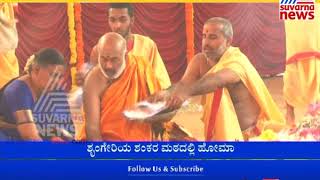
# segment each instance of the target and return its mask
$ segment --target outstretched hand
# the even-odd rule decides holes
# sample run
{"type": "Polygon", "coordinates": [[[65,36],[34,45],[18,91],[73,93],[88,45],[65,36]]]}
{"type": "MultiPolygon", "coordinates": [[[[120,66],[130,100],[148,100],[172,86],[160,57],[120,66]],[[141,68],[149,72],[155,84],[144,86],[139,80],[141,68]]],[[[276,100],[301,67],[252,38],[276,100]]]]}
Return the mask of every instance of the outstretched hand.
{"type": "Polygon", "coordinates": [[[183,90],[183,88],[179,87],[180,88],[175,87],[174,89],[168,90],[164,90],[157,92],[149,97],[148,96],[147,101],[152,102],[166,102],[166,105],[169,111],[172,111],[181,107],[184,101],[188,98],[187,94],[183,90]]]}
{"type": "Polygon", "coordinates": [[[168,99],[166,99],[166,105],[168,109],[168,110],[173,111],[171,110],[179,109],[187,98],[182,94],[178,94],[174,93],[170,95],[168,99]]]}
{"type": "Polygon", "coordinates": [[[165,101],[169,98],[170,94],[171,93],[167,90],[162,90],[160,91],[159,91],[153,94],[146,99],[147,101],[152,103],[165,101]]]}

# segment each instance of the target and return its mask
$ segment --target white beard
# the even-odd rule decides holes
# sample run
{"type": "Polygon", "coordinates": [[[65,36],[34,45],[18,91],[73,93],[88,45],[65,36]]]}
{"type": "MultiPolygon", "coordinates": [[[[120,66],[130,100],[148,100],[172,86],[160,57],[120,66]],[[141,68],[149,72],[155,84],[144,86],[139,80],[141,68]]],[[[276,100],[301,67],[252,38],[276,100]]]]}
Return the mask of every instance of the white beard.
{"type": "Polygon", "coordinates": [[[103,75],[108,79],[116,79],[121,76],[121,75],[124,71],[126,67],[126,62],[123,62],[118,71],[112,76],[111,77],[106,74],[102,67],[100,60],[100,54],[98,59],[99,67],[103,75]]]}
{"type": "Polygon", "coordinates": [[[117,72],[116,71],[115,75],[112,76],[111,79],[115,79],[119,78],[124,71],[126,67],[126,62],[124,61],[117,72]]]}

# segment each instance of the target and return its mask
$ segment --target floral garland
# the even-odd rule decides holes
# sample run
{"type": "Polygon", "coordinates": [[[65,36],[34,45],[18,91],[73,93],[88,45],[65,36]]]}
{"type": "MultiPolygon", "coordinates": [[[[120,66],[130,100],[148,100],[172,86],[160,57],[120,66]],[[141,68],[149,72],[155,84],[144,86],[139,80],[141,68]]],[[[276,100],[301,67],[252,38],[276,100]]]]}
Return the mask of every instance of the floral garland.
{"type": "Polygon", "coordinates": [[[84,53],[84,49],[83,36],[82,21],[81,17],[82,11],[81,5],[80,3],[76,3],[74,7],[75,9],[75,16],[76,34],[77,52],[77,69],[79,70],[82,66],[84,62],[84,57],[85,57],[84,53]]]}
{"type": "Polygon", "coordinates": [[[71,66],[71,72],[72,82],[74,85],[75,80],[75,76],[76,70],[75,66],[77,59],[76,34],[75,30],[74,11],[74,4],[72,3],[68,3],[68,10],[67,8],[68,16],[68,26],[70,42],[69,41],[70,55],[70,59],[69,63],[71,66]]]}
{"type": "Polygon", "coordinates": [[[193,4],[191,3],[185,3],[185,15],[186,29],[187,47],[187,59],[188,63],[190,62],[194,55],[194,30],[193,13],[193,4]]]}
{"type": "Polygon", "coordinates": [[[77,58],[76,35],[75,29],[74,12],[74,4],[72,3],[68,3],[68,27],[70,40],[69,45],[71,55],[70,58],[70,64],[73,65],[76,63],[77,58]]]}

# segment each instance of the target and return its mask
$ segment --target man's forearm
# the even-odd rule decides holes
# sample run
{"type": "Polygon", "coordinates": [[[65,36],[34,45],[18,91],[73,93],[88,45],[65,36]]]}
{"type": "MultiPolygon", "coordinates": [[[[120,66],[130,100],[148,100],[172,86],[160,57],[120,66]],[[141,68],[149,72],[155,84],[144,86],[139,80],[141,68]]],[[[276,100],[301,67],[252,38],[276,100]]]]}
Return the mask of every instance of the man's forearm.
{"type": "Polygon", "coordinates": [[[213,92],[218,88],[222,86],[218,77],[217,77],[213,74],[209,74],[200,79],[194,83],[193,83],[188,87],[184,88],[186,89],[186,93],[188,96],[192,96],[201,95],[213,92]]]}
{"type": "Polygon", "coordinates": [[[88,127],[86,128],[87,140],[90,141],[101,141],[103,140],[101,134],[100,130],[98,129],[100,128],[92,128],[88,127]]]}
{"type": "Polygon", "coordinates": [[[164,90],[171,92],[172,91],[173,91],[179,82],[177,84],[173,84],[169,87],[164,90]]]}

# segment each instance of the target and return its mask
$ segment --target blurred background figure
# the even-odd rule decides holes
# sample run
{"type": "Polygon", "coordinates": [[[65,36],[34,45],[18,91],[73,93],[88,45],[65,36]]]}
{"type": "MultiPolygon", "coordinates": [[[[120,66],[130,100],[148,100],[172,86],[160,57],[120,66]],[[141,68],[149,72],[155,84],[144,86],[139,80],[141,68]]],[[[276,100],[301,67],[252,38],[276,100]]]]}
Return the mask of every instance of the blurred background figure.
{"type": "Polygon", "coordinates": [[[19,75],[19,70],[18,61],[15,54],[15,50],[17,47],[18,41],[18,37],[15,23],[14,12],[12,3],[0,3],[0,67],[1,71],[0,82],[0,88],[9,81],[19,75]]]}
{"type": "MultiPolygon", "coordinates": [[[[296,113],[302,111],[305,113],[307,111],[308,107],[320,102],[320,31],[320,16],[316,14],[314,20],[300,21],[302,20],[291,20],[285,21],[287,57],[285,73],[284,74],[284,96],[287,106],[286,120],[289,125],[295,126],[296,123],[300,123],[297,121],[303,118],[295,116],[300,113],[296,113]]],[[[319,13],[320,11],[319,5],[315,4],[316,8],[314,12],[319,13]]]]}

